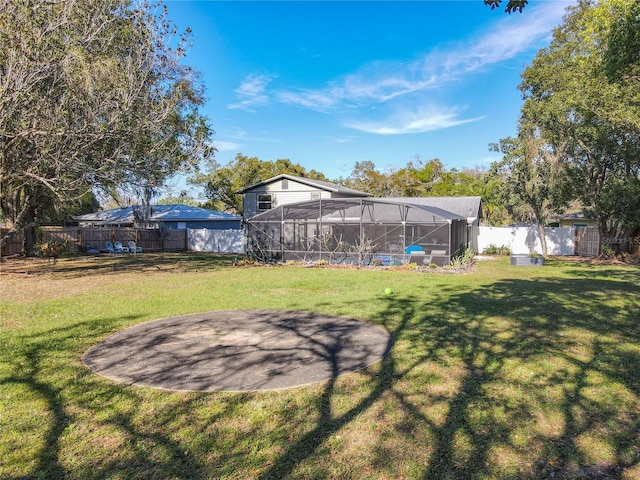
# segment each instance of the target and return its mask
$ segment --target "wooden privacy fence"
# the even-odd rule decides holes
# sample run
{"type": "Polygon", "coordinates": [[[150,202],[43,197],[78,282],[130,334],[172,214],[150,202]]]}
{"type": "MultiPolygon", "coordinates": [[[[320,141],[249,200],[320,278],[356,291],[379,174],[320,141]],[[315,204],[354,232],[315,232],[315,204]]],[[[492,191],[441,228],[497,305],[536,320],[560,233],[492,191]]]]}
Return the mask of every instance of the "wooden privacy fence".
{"type": "Polygon", "coordinates": [[[42,242],[55,241],[68,241],[76,245],[77,250],[84,251],[88,246],[106,252],[106,242],[120,241],[125,247],[129,241],[134,241],[138,247],[142,247],[143,252],[165,251],[172,252],[187,250],[187,230],[157,229],[112,228],[46,227],[42,227],[42,242]]]}
{"type": "Polygon", "coordinates": [[[581,256],[597,257],[600,253],[600,238],[599,229],[595,227],[576,227],[575,232],[575,254],[581,256]]]}
{"type": "MultiPolygon", "coordinates": [[[[0,256],[7,256],[18,255],[22,252],[23,240],[23,236],[20,232],[10,239],[1,247],[0,256]]],[[[1,228],[0,231],[0,239],[9,233],[9,229],[1,228]]]]}

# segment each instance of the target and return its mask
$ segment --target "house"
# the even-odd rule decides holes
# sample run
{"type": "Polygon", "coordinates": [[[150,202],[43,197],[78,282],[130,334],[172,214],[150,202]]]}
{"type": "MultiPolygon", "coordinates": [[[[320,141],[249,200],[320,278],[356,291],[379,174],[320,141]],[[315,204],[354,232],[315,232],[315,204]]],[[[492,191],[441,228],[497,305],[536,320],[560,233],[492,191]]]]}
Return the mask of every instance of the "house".
{"type": "MultiPolygon", "coordinates": [[[[168,205],[150,205],[149,219],[145,222],[147,228],[157,228],[173,230],[200,229],[225,230],[240,230],[243,217],[206,209],[180,204],[170,204],[168,205]]],[[[136,216],[140,216],[141,206],[128,206],[73,217],[80,227],[132,227],[136,223],[136,216]]]]}
{"type": "Polygon", "coordinates": [[[287,174],[282,174],[245,188],[236,193],[243,195],[243,217],[247,219],[276,207],[288,204],[312,200],[335,198],[357,198],[372,197],[372,194],[367,193],[348,188],[338,184],[295,176],[287,174]]]}
{"type": "Polygon", "coordinates": [[[405,263],[448,265],[453,257],[462,253],[469,243],[467,218],[435,207],[384,198],[361,198],[322,198],[278,206],[246,220],[247,250],[250,255],[264,261],[327,261],[331,263],[344,263],[367,264],[376,260],[387,265],[398,265],[405,263]]]}
{"type": "Polygon", "coordinates": [[[549,226],[560,227],[598,227],[598,223],[594,217],[589,215],[586,215],[582,212],[574,212],[556,216],[555,221],[549,226]]]}
{"type": "Polygon", "coordinates": [[[354,251],[362,251],[366,244],[370,245],[369,255],[378,256],[392,263],[408,261],[408,248],[419,248],[433,263],[446,264],[468,246],[477,251],[477,236],[482,213],[480,197],[395,197],[375,198],[370,194],[331,183],[282,174],[236,192],[244,195],[243,207],[249,252],[259,258],[271,260],[307,260],[354,261],[354,251]]]}

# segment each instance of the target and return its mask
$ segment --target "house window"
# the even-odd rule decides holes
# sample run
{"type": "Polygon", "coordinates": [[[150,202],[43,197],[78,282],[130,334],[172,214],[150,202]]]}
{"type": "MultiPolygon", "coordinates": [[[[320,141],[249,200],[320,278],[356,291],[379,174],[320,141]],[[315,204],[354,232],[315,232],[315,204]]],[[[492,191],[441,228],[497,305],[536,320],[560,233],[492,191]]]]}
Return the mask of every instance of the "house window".
{"type": "Polygon", "coordinates": [[[289,189],[288,188],[288,179],[283,179],[281,185],[283,190],[289,189]]]}
{"type": "Polygon", "coordinates": [[[258,194],[257,203],[258,210],[268,210],[272,208],[272,195],[270,194],[258,194]]]}
{"type": "Polygon", "coordinates": [[[311,200],[319,200],[320,198],[320,193],[311,193],[311,200]]]}

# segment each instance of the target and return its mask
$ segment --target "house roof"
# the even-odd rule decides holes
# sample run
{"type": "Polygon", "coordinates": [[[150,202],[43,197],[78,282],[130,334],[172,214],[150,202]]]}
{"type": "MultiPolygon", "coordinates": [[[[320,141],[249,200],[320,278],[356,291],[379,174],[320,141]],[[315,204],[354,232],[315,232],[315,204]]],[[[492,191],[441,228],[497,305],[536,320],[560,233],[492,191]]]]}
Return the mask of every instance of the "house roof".
{"type": "Polygon", "coordinates": [[[585,215],[584,212],[571,212],[573,213],[568,213],[556,216],[555,218],[559,220],[595,220],[595,216],[591,214],[589,214],[585,215]]]}
{"type": "Polygon", "coordinates": [[[438,208],[447,211],[468,219],[477,219],[481,214],[480,206],[481,204],[481,196],[449,196],[447,197],[385,197],[386,200],[397,201],[412,204],[438,208]]]}
{"type": "MultiPolygon", "coordinates": [[[[213,221],[242,220],[241,216],[180,204],[170,204],[168,205],[152,205],[150,221],[154,222],[187,221],[213,221]]],[[[134,223],[133,206],[127,207],[106,210],[74,217],[74,220],[84,222],[98,222],[108,224],[134,223]]]]}
{"type": "Polygon", "coordinates": [[[326,191],[348,195],[355,197],[372,197],[372,194],[345,187],[339,184],[301,177],[299,177],[287,174],[281,174],[245,188],[237,192],[239,194],[243,194],[255,189],[281,180],[286,179],[326,191]]]}
{"type": "Polygon", "coordinates": [[[406,221],[449,223],[454,220],[465,220],[465,218],[454,213],[436,207],[413,204],[408,202],[383,198],[339,198],[337,199],[325,199],[311,200],[282,205],[257,215],[248,220],[249,223],[270,222],[281,222],[283,217],[289,220],[317,219],[319,213],[324,220],[357,223],[361,221],[381,223],[406,221]],[[397,207],[408,206],[409,212],[397,207]],[[363,206],[374,207],[362,209],[363,206]]]}

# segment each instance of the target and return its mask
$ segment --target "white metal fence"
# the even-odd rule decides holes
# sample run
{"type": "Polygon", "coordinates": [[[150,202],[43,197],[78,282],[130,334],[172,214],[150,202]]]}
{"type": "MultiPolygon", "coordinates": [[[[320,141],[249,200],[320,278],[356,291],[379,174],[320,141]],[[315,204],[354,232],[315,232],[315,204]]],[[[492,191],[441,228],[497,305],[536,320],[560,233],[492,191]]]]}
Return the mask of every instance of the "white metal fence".
{"type": "MultiPolygon", "coordinates": [[[[479,227],[478,242],[478,252],[481,253],[487,248],[491,246],[500,247],[508,247],[512,254],[519,254],[542,253],[542,249],[539,231],[537,225],[532,225],[528,226],[506,227],[489,227],[483,226],[479,227]]],[[[575,255],[575,233],[574,228],[558,227],[554,228],[546,226],[545,231],[548,253],[550,255],[575,255]]]]}
{"type": "Polygon", "coordinates": [[[243,230],[222,230],[200,229],[188,229],[187,237],[188,239],[188,249],[192,251],[205,252],[230,253],[245,254],[245,240],[243,230]]]}

